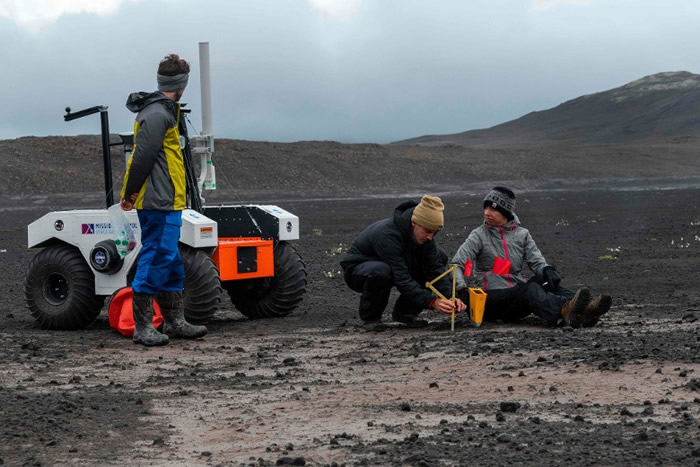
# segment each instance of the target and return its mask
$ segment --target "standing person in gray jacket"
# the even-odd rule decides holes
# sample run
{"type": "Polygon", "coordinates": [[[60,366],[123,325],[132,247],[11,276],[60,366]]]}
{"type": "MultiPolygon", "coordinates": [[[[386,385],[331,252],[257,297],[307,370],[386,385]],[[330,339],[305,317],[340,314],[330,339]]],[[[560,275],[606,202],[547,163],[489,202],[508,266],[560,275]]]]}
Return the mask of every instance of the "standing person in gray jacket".
{"type": "Polygon", "coordinates": [[[168,343],[170,338],[198,338],[207,334],[207,327],[191,325],[184,319],[183,294],[185,271],[178,245],[182,220],[182,212],[186,207],[185,169],[182,150],[180,146],[180,100],[187,84],[190,68],[188,63],[175,54],[170,54],[160,62],[157,71],[158,91],[131,93],[127,100],[127,108],[137,114],[134,125],[134,143],[125,174],[120,203],[124,211],[136,208],[140,226],[142,248],[138,257],[135,277],[132,283],[133,296],[134,342],[147,346],[163,345],[168,343]],[[160,306],[165,322],[163,334],[155,329],[152,322],[154,296],[160,306]]]}
{"type": "Polygon", "coordinates": [[[561,285],[561,277],[555,268],[547,263],[528,230],[521,226],[515,212],[515,195],[509,188],[496,186],[484,198],[484,224],[473,230],[452,259],[457,268],[458,288],[464,297],[467,287],[481,287],[487,294],[484,315],[485,320],[516,321],[533,313],[553,325],[561,321],[573,327],[593,327],[610,308],[613,299],[608,295],[601,295],[592,300],[589,288],[580,288],[575,293],[561,285]],[[526,266],[536,275],[528,280],[522,275],[526,266]]]}

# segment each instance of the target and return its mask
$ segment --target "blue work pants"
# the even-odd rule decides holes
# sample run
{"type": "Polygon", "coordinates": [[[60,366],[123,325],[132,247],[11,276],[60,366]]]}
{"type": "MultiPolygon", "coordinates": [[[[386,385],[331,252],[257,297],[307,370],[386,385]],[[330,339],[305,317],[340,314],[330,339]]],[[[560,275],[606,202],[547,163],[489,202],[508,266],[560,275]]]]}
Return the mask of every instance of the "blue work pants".
{"type": "Polygon", "coordinates": [[[183,291],[185,275],[184,267],[178,246],[182,222],[181,211],[138,210],[137,212],[140,224],[142,249],[138,258],[135,278],[132,283],[132,288],[134,292],[153,295],[161,291],[183,291]]]}

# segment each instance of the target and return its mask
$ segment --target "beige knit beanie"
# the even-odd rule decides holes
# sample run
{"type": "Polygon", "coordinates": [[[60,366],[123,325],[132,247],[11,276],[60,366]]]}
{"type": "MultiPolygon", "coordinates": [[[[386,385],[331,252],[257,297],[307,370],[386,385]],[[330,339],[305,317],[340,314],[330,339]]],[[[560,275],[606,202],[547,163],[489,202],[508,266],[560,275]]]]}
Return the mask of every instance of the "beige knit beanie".
{"type": "Polygon", "coordinates": [[[444,223],[443,210],[444,212],[444,205],[439,197],[430,195],[426,195],[422,197],[421,201],[414,209],[411,219],[414,222],[429,230],[436,231],[443,227],[444,223]]]}

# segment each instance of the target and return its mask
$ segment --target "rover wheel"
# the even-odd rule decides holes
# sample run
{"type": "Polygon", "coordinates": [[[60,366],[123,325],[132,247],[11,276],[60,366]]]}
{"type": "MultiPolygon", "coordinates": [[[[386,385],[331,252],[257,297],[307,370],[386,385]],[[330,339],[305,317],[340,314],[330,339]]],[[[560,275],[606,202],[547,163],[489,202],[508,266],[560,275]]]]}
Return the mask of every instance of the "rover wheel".
{"type": "Polygon", "coordinates": [[[221,298],[222,289],[218,271],[212,259],[203,251],[180,244],[180,250],[185,270],[185,279],[183,297],[185,316],[188,321],[201,322],[211,317],[218,308],[221,298]]]}
{"type": "Polygon", "coordinates": [[[276,247],[274,255],[274,277],[250,279],[235,281],[227,281],[223,283],[230,296],[233,303],[240,312],[251,319],[277,317],[283,317],[292,312],[299,304],[305,291],[306,281],[306,274],[305,265],[297,251],[286,242],[279,242],[276,247]]]}
{"type": "Polygon", "coordinates": [[[104,303],[104,297],[96,296],[94,274],[78,249],[68,245],[56,245],[45,248],[34,257],[28,268],[24,283],[24,292],[26,305],[40,326],[45,329],[62,330],[82,328],[91,323],[99,314],[104,303]]]}

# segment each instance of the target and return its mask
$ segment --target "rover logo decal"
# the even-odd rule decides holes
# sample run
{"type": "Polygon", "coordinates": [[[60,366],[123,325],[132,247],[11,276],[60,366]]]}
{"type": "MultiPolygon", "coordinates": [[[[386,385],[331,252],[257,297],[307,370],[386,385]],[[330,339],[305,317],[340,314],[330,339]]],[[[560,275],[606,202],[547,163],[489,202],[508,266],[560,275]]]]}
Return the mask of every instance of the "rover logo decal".
{"type": "Polygon", "coordinates": [[[293,225],[291,221],[288,221],[286,225],[287,232],[291,233],[293,228],[293,225]]]}
{"type": "Polygon", "coordinates": [[[201,227],[200,230],[200,238],[212,238],[213,236],[213,227],[201,227]]]}
{"type": "Polygon", "coordinates": [[[96,234],[94,235],[107,234],[112,234],[113,232],[112,228],[110,223],[106,223],[102,222],[103,223],[97,223],[81,224],[81,233],[84,235],[89,235],[96,234]]]}

